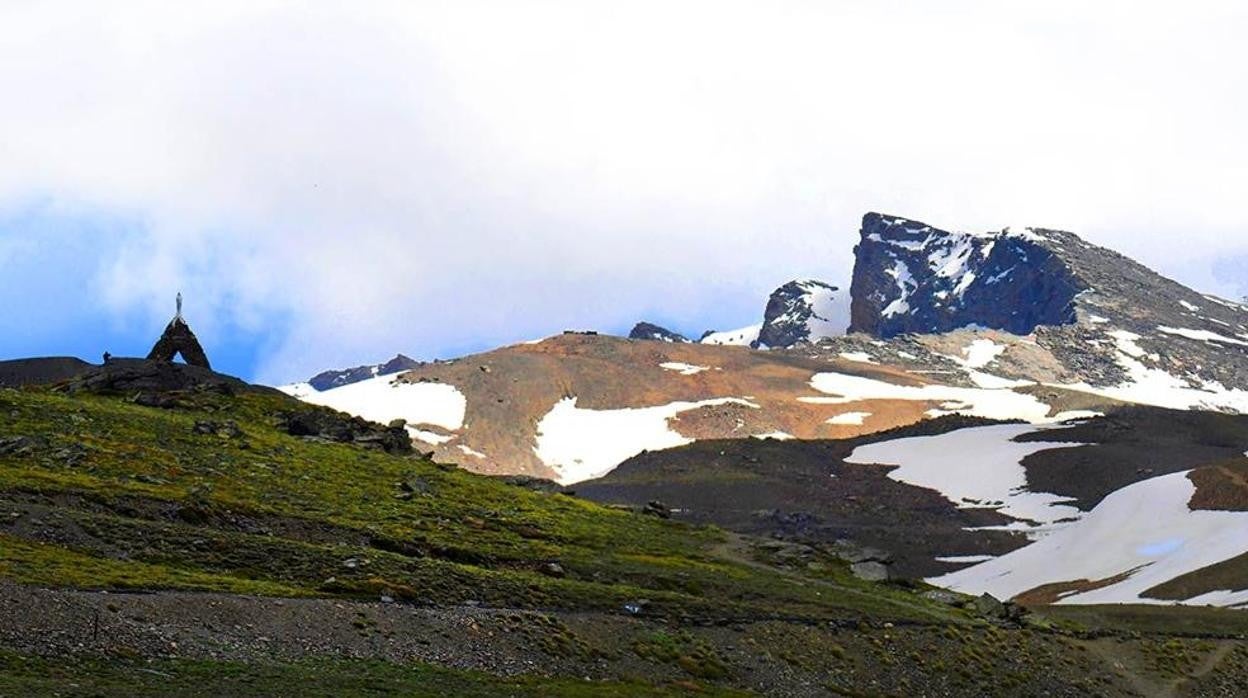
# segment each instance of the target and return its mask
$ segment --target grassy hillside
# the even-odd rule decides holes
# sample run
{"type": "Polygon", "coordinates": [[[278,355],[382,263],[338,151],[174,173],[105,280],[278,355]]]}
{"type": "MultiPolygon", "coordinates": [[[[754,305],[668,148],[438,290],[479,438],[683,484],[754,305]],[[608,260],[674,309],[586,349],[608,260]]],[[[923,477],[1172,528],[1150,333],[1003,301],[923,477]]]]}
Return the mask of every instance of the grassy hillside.
{"type": "Polygon", "coordinates": [[[870,588],[830,564],[821,573],[818,593],[806,582],[715,553],[728,539],[721,531],[694,528],[603,507],[563,495],[539,493],[422,460],[349,445],[313,442],[283,434],[274,427],[283,411],[312,409],[277,395],[193,395],[181,409],[157,409],[130,404],[124,398],[11,389],[0,393],[0,412],[7,416],[1,437],[13,443],[0,457],[0,510],[10,511],[0,531],[0,572],[23,582],[82,587],[209,590],[278,596],[389,597],[421,604],[479,603],[522,608],[616,609],[633,600],[648,599],[650,612],[731,616],[875,614],[899,619],[934,618],[944,611],[916,603],[911,595],[870,588]],[[204,423],[237,425],[210,432],[204,423]]]}
{"type": "Polygon", "coordinates": [[[1025,627],[1001,627],[970,610],[927,600],[920,585],[878,585],[857,580],[832,556],[811,549],[796,563],[753,539],[598,505],[562,494],[540,492],[380,449],[287,434],[291,415],[322,411],[268,391],[185,390],[161,395],[159,400],[114,395],[0,388],[0,695],[282,695],[297,683],[305,695],[642,695],[767,693],[873,695],[906,694],[925,686],[948,695],[1132,693],[1131,681],[1169,681],[1177,659],[1217,658],[1201,680],[1235,684],[1248,656],[1233,636],[1246,626],[1220,615],[1227,637],[1182,640],[1180,649],[1143,655],[1133,677],[1111,672],[1089,643],[1105,641],[1083,618],[1035,619],[1025,627]]]}

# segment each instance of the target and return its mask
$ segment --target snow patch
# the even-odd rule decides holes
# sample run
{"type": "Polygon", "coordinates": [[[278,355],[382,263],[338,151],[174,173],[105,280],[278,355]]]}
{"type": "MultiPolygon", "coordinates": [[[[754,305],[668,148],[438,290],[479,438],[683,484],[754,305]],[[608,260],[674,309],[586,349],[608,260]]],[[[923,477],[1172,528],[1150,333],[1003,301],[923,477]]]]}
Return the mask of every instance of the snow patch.
{"type": "Polygon", "coordinates": [[[757,343],[762,327],[762,323],[739,329],[721,332],[714,332],[705,336],[700,341],[704,344],[738,346],[749,346],[757,343]]]}
{"type": "Polygon", "coordinates": [[[827,420],[827,423],[833,425],[852,425],[859,426],[863,425],[866,418],[872,416],[872,413],[866,412],[847,412],[835,416],[827,420]]]}
{"type": "Polygon", "coordinates": [[[865,352],[842,352],[838,355],[842,358],[849,361],[872,364],[877,364],[878,362],[874,361],[869,353],[865,352]]]}
{"type": "Polygon", "coordinates": [[[962,388],[942,385],[902,386],[868,378],[836,373],[822,373],[814,375],[810,384],[817,391],[839,397],[805,397],[798,400],[811,404],[846,404],[864,400],[900,400],[934,402],[939,403],[941,407],[929,411],[928,416],[939,416],[945,414],[964,414],[996,419],[1021,419],[1036,423],[1052,421],[1049,417],[1050,407],[1033,396],[1006,389],[962,388]]]}
{"type": "MultiPolygon", "coordinates": [[[[1063,596],[1059,604],[1173,603],[1141,597],[1143,592],[1159,584],[1248,552],[1248,512],[1193,511],[1187,506],[1196,489],[1184,471],[1139,482],[1112,493],[1083,518],[1027,546],[993,560],[927,581],[937,585],[972,594],[988,593],[1005,600],[1042,585],[1083,580],[1103,580],[1126,574],[1128,578],[1107,587],[1063,596]]],[[[1237,605],[1248,602],[1248,592],[1213,592],[1183,602],[1194,604],[1237,605]]]]}
{"type": "Polygon", "coordinates": [[[385,425],[396,419],[404,419],[409,426],[430,425],[453,431],[463,427],[467,404],[465,396],[454,386],[442,383],[419,383],[403,382],[391,376],[380,376],[322,392],[314,392],[301,397],[305,402],[325,406],[385,425]]]}
{"type": "Polygon", "coordinates": [[[1230,344],[1244,346],[1248,346],[1248,342],[1218,334],[1210,331],[1168,327],[1159,325],[1158,330],[1165,333],[1200,341],[1230,344]]]}
{"type": "Polygon", "coordinates": [[[538,423],[535,453],[540,460],[558,473],[558,482],[566,485],[603,476],[624,461],[646,450],[662,450],[694,442],[670,428],[669,420],[684,412],[704,407],[736,404],[758,409],[759,405],[737,398],[725,398],[691,402],[678,402],[652,407],[603,410],[582,409],[577,406],[577,397],[560,400],[538,423]]]}
{"type": "Polygon", "coordinates": [[[1023,458],[1040,451],[1078,447],[1083,444],[1038,442],[1018,443],[1014,438],[1039,431],[1034,426],[1012,424],[962,429],[940,435],[906,438],[860,446],[846,459],[846,463],[866,465],[877,464],[899,466],[887,474],[890,479],[938,491],[959,508],[990,508],[1016,519],[1050,527],[1061,520],[1076,518],[1083,514],[1077,508],[1063,504],[1072,499],[1048,493],[1028,491],[1023,458]]]}
{"type": "Polygon", "coordinates": [[[677,362],[668,362],[660,364],[660,367],[666,370],[678,372],[682,375],[688,376],[695,375],[702,372],[710,370],[710,367],[700,366],[677,362]]]}

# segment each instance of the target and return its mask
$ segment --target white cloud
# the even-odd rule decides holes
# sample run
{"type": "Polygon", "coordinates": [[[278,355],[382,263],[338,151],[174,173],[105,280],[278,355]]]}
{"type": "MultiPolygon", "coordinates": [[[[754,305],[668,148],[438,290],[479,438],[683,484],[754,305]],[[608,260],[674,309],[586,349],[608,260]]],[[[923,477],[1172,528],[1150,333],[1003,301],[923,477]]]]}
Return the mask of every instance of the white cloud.
{"type": "Polygon", "coordinates": [[[1241,2],[1194,2],[1177,14],[1168,3],[958,2],[930,6],[886,2],[467,2],[354,3],[337,8],[303,3],[15,3],[0,8],[0,134],[0,209],[40,198],[137,221],[146,233],[118,250],[119,263],[100,271],[106,302],[116,309],[145,305],[164,315],[172,286],[192,288],[196,301],[244,326],[258,326],[275,313],[290,314],[291,326],[260,377],[283,379],[397,350],[427,355],[580,326],[608,327],[660,313],[689,331],[754,322],[770,289],[792,278],[815,277],[847,287],[857,217],[881,209],[952,227],[988,229],[1019,223],[1071,229],[1211,291],[1235,289],[1210,272],[1212,258],[1248,251],[1241,183],[1248,180],[1248,51],[1241,39],[1248,22],[1241,2]]]}

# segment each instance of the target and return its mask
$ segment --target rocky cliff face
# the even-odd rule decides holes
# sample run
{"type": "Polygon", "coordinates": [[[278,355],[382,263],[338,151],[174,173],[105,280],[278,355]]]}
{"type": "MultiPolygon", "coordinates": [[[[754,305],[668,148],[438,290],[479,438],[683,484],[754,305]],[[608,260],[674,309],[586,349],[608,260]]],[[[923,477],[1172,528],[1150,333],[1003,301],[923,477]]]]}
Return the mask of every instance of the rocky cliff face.
{"type": "Polygon", "coordinates": [[[1047,235],[1028,229],[983,234],[943,231],[917,221],[871,213],[864,216],[851,291],[851,330],[886,338],[907,333],[941,333],[972,325],[1026,335],[1040,325],[1062,325],[1075,323],[1075,298],[1089,287],[1049,245],[1047,235]]]}
{"type": "Polygon", "coordinates": [[[850,330],[886,339],[904,334],[938,335],[962,328],[985,328],[1034,337],[1035,343],[1056,357],[1068,377],[1096,386],[1116,386],[1127,382],[1148,388],[1157,398],[1150,403],[1182,408],[1200,404],[1201,392],[1225,396],[1227,389],[1248,389],[1248,307],[1198,293],[1114,251],[1092,245],[1072,233],[1038,228],[1012,229],[987,233],[950,232],[900,217],[871,213],[864,216],[853,278],[850,330]]]}
{"type": "Polygon", "coordinates": [[[845,330],[843,320],[838,320],[836,301],[837,287],[820,281],[810,280],[791,281],[776,290],[770,297],[765,311],[764,322],[759,334],[758,344],[767,347],[790,347],[802,341],[817,341],[822,338],[843,335],[845,330]]]}
{"type": "Polygon", "coordinates": [[[402,354],[398,354],[392,359],[382,364],[361,366],[347,369],[325,371],[311,378],[308,383],[319,392],[356,383],[381,375],[388,375],[398,373],[418,367],[421,363],[402,354]]]}

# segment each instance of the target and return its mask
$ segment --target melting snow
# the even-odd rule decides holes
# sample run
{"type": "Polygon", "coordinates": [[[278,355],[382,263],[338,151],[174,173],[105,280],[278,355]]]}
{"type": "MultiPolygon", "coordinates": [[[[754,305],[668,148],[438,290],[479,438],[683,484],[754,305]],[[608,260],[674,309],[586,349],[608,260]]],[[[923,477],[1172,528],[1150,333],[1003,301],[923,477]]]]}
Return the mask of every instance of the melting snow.
{"type": "Polygon", "coordinates": [[[678,372],[682,375],[691,376],[706,371],[710,370],[710,367],[700,366],[677,362],[660,363],[660,367],[667,370],[678,372]]]}
{"type": "MultiPolygon", "coordinates": [[[[1192,511],[1187,506],[1195,490],[1185,471],[1146,480],[1114,492],[1081,519],[1021,549],[981,564],[930,580],[933,584],[972,594],[989,593],[1004,600],[1045,584],[1086,580],[1103,580],[1127,573],[1127,579],[1103,588],[1063,596],[1059,604],[1171,603],[1140,597],[1146,590],[1177,577],[1243,554],[1248,548],[1248,512],[1192,511]]],[[[1185,602],[1195,604],[1239,605],[1248,601],[1248,591],[1208,593],[1185,602]]]]}
{"type": "Polygon", "coordinates": [[[871,399],[923,401],[942,403],[940,408],[928,411],[929,416],[955,413],[999,419],[1022,419],[1032,422],[1061,421],[1063,415],[1049,419],[1050,406],[1032,396],[1005,389],[964,388],[941,385],[901,386],[873,379],[837,373],[820,373],[811,378],[811,386],[820,392],[840,397],[822,398],[798,398],[803,402],[815,404],[844,404],[871,399]]]}
{"type": "Polygon", "coordinates": [[[908,300],[909,296],[918,287],[908,266],[902,260],[895,260],[893,268],[885,271],[894,279],[900,293],[899,297],[891,302],[882,312],[883,317],[889,317],[910,312],[910,307],[908,300]]]}
{"type": "Polygon", "coordinates": [[[990,339],[978,339],[962,350],[963,357],[947,357],[964,367],[977,369],[986,367],[995,361],[1006,351],[1007,347],[996,343],[990,339]]]}
{"type": "Polygon", "coordinates": [[[762,323],[735,330],[711,333],[701,340],[702,344],[748,346],[757,342],[762,328],[762,323]]]}
{"type": "Polygon", "coordinates": [[[877,362],[873,360],[870,354],[866,352],[842,352],[838,355],[843,359],[850,361],[863,363],[876,364],[877,362]]]}
{"type": "Polygon", "coordinates": [[[835,416],[827,420],[827,424],[838,425],[863,425],[866,418],[872,416],[872,413],[866,412],[847,412],[835,416]]]}
{"type": "Polygon", "coordinates": [[[631,457],[645,450],[659,450],[685,445],[694,441],[671,429],[669,420],[684,412],[703,407],[736,404],[759,409],[757,404],[736,398],[713,399],[696,402],[678,402],[652,407],[603,410],[581,409],[576,406],[577,397],[561,399],[537,424],[537,443],[534,450],[539,459],[558,473],[558,482],[566,485],[603,476],[631,457]]]}
{"type": "Polygon", "coordinates": [[[1214,342],[1238,345],[1243,346],[1248,346],[1248,342],[1218,334],[1207,330],[1198,330],[1179,328],[1175,328],[1164,326],[1159,326],[1158,329],[1163,332],[1168,334],[1180,336],[1191,339],[1208,342],[1214,342]]]}
{"type": "Polygon", "coordinates": [[[1129,375],[1129,381],[1117,386],[1100,387],[1082,383],[1057,386],[1091,393],[1124,401],[1182,410],[1193,409],[1232,410],[1241,413],[1248,413],[1248,392],[1237,389],[1228,389],[1216,382],[1203,382],[1203,388],[1193,388],[1187,381],[1159,369],[1148,367],[1136,359],[1147,357],[1155,361],[1160,357],[1148,354],[1137,343],[1141,336],[1125,331],[1115,331],[1108,334],[1114,339],[1118,351],[1117,360],[1129,375]]]}
{"type": "Polygon", "coordinates": [[[1035,442],[1021,443],[1014,441],[1016,437],[1038,431],[1035,426],[1013,424],[963,429],[940,435],[898,439],[859,447],[846,459],[845,463],[897,465],[887,474],[890,479],[936,490],[960,508],[992,508],[1014,518],[1050,527],[1060,520],[1078,517],[1082,514],[1077,508],[1063,504],[1071,499],[1052,494],[1027,491],[1026,472],[1021,463],[1026,456],[1045,450],[1076,447],[1081,444],[1035,442]]]}
{"type": "Polygon", "coordinates": [[[1182,307],[1190,311],[1195,312],[1200,311],[1200,307],[1186,301],[1180,300],[1179,303],[1182,307]]]}
{"type": "MultiPolygon", "coordinates": [[[[412,427],[419,425],[433,425],[449,430],[457,430],[463,426],[467,404],[465,396],[454,386],[440,383],[411,383],[399,381],[392,376],[381,376],[322,392],[314,392],[300,398],[309,403],[325,406],[385,425],[394,419],[403,419],[412,427]]],[[[434,444],[439,442],[421,437],[434,444]]]]}
{"type": "Polygon", "coordinates": [[[484,459],[489,458],[485,454],[475,450],[470,447],[462,444],[457,446],[459,450],[467,455],[473,456],[484,459]]]}

